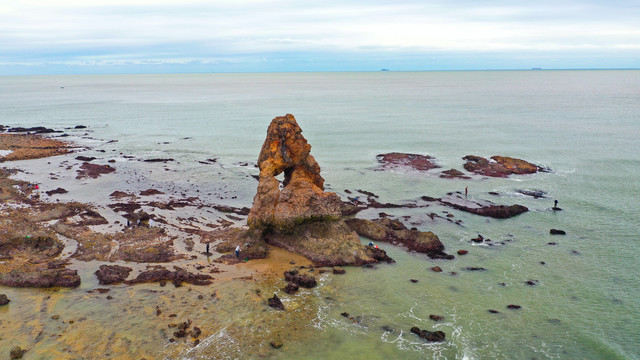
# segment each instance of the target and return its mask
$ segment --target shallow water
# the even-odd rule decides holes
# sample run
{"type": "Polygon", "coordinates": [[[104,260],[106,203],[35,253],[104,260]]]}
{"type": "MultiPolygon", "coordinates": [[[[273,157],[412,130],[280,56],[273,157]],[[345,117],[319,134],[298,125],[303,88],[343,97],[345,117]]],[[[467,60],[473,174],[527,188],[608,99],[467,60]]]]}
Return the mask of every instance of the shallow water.
{"type": "MultiPolygon", "coordinates": [[[[149,184],[232,206],[250,206],[257,183],[251,176],[269,121],[279,114],[294,113],[322,169],[327,188],[345,197],[344,189],[363,189],[379,195],[381,202],[413,202],[425,195],[437,197],[469,187],[469,196],[505,204],[520,203],[532,211],[508,220],[489,219],[434,205],[416,209],[383,209],[387,214],[410,217],[407,222],[419,229],[435,231],[450,253],[466,248],[470,253],[452,261],[434,260],[380,243],[398,263],[369,269],[349,268],[344,276],[322,275],[320,286],[306,295],[310,328],[278,350],[258,346],[241,349],[223,322],[211,327],[205,341],[193,351],[186,346],[179,351],[166,344],[162,351],[169,358],[254,358],[262,355],[283,359],[515,359],[640,359],[640,325],[640,292],[637,256],[640,251],[640,208],[638,202],[640,167],[640,71],[508,71],[504,72],[325,73],[0,77],[0,123],[16,126],[70,127],[87,124],[88,130],[67,130],[73,140],[90,147],[83,155],[116,159],[117,173],[78,184],[77,192],[98,195],[89,188],[96,185],[134,191],[149,184]],[[468,154],[484,156],[501,155],[516,157],[550,168],[552,172],[502,179],[440,180],[437,169],[424,173],[409,171],[376,171],[376,154],[393,151],[429,154],[445,169],[462,169],[462,157],[468,154]],[[447,342],[429,345],[409,332],[411,326],[445,331],[447,342]],[[177,160],[160,166],[126,158],[126,154],[141,159],[163,157],[177,160]],[[479,246],[468,241],[479,234],[505,245],[479,246]],[[517,193],[521,189],[546,191],[547,198],[535,199],[517,193]],[[142,184],[120,182],[118,172],[137,175],[142,184]],[[446,211],[462,221],[462,226],[426,214],[446,215],[446,211]],[[551,227],[568,231],[566,236],[550,236],[551,227]],[[429,320],[429,314],[444,315],[442,323],[429,320]],[[486,271],[467,272],[464,267],[484,267],[486,271]],[[556,198],[562,211],[549,210],[556,198]],[[523,306],[518,310],[507,310],[508,303],[523,306]],[[215,165],[197,163],[217,157],[215,165]],[[538,280],[535,286],[524,285],[527,280],[538,280]],[[443,273],[428,270],[438,264],[443,273]],[[354,320],[339,315],[346,310],[354,320]]],[[[47,290],[1,288],[1,293],[34,301],[24,309],[17,302],[0,309],[5,323],[37,339],[38,319],[47,290]]],[[[55,308],[68,308],[89,319],[121,312],[119,303],[101,312],[107,302],[85,294],[96,285],[88,274],[80,289],[55,291],[55,308]]],[[[110,344],[111,333],[101,332],[98,350],[133,348],[145,338],[155,344],[166,340],[157,329],[144,330],[127,316],[110,344]]],[[[231,313],[251,330],[264,304],[257,300],[251,309],[223,307],[219,311],[231,313]]],[[[153,315],[156,295],[144,295],[145,285],[111,291],[142,298],[139,310],[153,315]]],[[[251,305],[251,289],[225,282],[229,292],[251,305]]],[[[55,349],[63,355],[67,339],[47,337],[41,349],[55,349]]],[[[0,330],[2,353],[16,339],[6,330],[0,330]]],[[[188,290],[176,290],[183,301],[192,301],[188,290]]],[[[376,218],[378,210],[359,213],[360,217],[376,218]]],[[[47,180],[42,189],[57,188],[55,180],[47,180]]],[[[204,312],[201,321],[211,320],[204,312]]],[[[28,169],[29,160],[19,164],[28,169]]]]}

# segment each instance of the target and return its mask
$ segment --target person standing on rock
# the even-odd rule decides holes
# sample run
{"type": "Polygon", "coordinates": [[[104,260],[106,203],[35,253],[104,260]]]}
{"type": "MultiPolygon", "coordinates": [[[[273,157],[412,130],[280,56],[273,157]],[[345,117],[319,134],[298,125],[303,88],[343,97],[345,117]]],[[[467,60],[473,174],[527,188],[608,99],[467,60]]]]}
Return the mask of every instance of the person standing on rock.
{"type": "Polygon", "coordinates": [[[236,257],[239,258],[240,249],[240,245],[237,245],[235,249],[236,257]]]}
{"type": "Polygon", "coordinates": [[[465,199],[467,197],[468,193],[468,187],[469,186],[465,187],[465,199]]]}

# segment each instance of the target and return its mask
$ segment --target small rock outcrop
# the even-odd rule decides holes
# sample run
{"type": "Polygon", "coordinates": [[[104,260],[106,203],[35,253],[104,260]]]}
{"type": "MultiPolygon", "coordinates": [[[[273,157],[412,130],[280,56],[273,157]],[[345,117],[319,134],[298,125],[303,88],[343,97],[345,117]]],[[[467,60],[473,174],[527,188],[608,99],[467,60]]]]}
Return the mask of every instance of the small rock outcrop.
{"type": "Polygon", "coordinates": [[[500,156],[492,156],[490,160],[479,156],[472,155],[468,155],[462,158],[467,161],[463,166],[467,171],[482,175],[494,177],[507,177],[513,174],[531,174],[546,170],[536,165],[520,159],[500,156]]]}
{"type": "Polygon", "coordinates": [[[6,295],[4,294],[0,294],[0,306],[8,304],[10,301],[6,295]]]}
{"type": "Polygon", "coordinates": [[[446,196],[439,199],[434,199],[426,197],[422,198],[428,201],[437,200],[442,204],[453,208],[478,215],[502,219],[512,217],[528,211],[528,208],[522,205],[517,204],[511,205],[499,205],[486,200],[473,199],[469,199],[458,193],[451,193],[446,196]]]}
{"type": "Polygon", "coordinates": [[[422,330],[417,327],[412,327],[410,330],[411,332],[428,341],[433,342],[441,342],[445,340],[445,333],[441,331],[429,332],[431,331],[426,330],[422,330]]]}
{"type": "Polygon", "coordinates": [[[447,255],[444,251],[444,246],[437,236],[432,232],[424,232],[416,230],[410,230],[398,220],[394,220],[384,217],[373,221],[362,219],[354,218],[346,220],[347,225],[361,236],[374,240],[404,246],[413,251],[426,254],[432,258],[454,259],[452,255],[447,255]]]}
{"type": "Polygon", "coordinates": [[[433,162],[434,158],[430,156],[426,155],[393,152],[391,153],[381,154],[377,155],[378,162],[382,164],[383,168],[409,168],[420,171],[428,171],[428,170],[441,167],[433,162]]]}
{"type": "Polygon", "coordinates": [[[99,281],[99,285],[117,284],[125,281],[129,274],[132,270],[132,268],[118,265],[101,265],[95,273],[99,281]]]}

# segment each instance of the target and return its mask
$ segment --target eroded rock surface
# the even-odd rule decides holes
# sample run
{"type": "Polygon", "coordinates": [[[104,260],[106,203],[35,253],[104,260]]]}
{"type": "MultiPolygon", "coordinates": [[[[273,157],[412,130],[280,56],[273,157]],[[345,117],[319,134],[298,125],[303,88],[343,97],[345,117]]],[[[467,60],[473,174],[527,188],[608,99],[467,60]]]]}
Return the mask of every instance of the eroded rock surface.
{"type": "Polygon", "coordinates": [[[340,216],[340,198],[334,193],[324,192],[324,180],[320,174],[320,168],[318,164],[310,153],[311,147],[303,136],[302,131],[292,114],[274,118],[267,130],[267,136],[260,153],[258,163],[260,171],[258,188],[248,220],[248,224],[252,227],[267,227],[279,230],[288,230],[301,223],[318,220],[338,220],[340,216]],[[275,177],[284,172],[284,180],[280,190],[280,183],[275,177]]]}
{"type": "Polygon", "coordinates": [[[346,220],[347,225],[361,236],[374,240],[407,247],[409,250],[426,254],[432,258],[437,258],[452,259],[453,255],[447,255],[444,251],[444,246],[433,232],[425,232],[407,229],[405,225],[398,220],[394,220],[384,217],[373,221],[355,218],[346,220]]]}
{"type": "Polygon", "coordinates": [[[434,158],[428,155],[414,154],[393,152],[391,153],[381,154],[377,155],[378,162],[381,163],[384,168],[409,168],[420,171],[425,171],[441,167],[433,162],[434,158]]]}
{"type": "Polygon", "coordinates": [[[468,171],[487,176],[496,177],[507,177],[513,174],[531,174],[546,170],[536,165],[520,159],[500,156],[492,156],[490,160],[479,156],[472,155],[468,155],[462,158],[467,161],[463,166],[468,171]]]}

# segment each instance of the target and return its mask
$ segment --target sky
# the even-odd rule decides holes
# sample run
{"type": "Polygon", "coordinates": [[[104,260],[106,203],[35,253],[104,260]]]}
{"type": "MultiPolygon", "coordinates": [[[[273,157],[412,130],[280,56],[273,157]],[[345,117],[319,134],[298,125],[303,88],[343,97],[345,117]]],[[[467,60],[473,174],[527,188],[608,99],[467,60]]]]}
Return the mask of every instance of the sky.
{"type": "Polygon", "coordinates": [[[49,74],[315,71],[444,70],[627,68],[640,68],[640,0],[393,0],[274,0],[0,0],[0,75],[49,74]]]}

